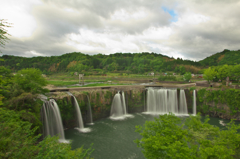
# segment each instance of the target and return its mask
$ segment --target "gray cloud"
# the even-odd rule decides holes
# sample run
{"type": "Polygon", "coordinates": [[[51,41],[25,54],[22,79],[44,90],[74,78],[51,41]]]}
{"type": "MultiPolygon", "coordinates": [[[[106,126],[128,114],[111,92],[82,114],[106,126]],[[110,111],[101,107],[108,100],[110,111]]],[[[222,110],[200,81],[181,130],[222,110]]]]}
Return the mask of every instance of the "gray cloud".
{"type": "Polygon", "coordinates": [[[99,1],[93,0],[84,1],[78,0],[42,0],[42,4],[31,7],[30,15],[35,19],[37,26],[31,36],[27,37],[10,37],[11,41],[6,46],[2,53],[21,56],[52,55],[60,55],[69,52],[77,51],[90,54],[101,53],[116,53],[113,51],[128,52],[142,52],[147,51],[160,53],[171,56],[196,60],[200,60],[214,53],[222,51],[223,49],[238,50],[240,41],[240,31],[238,27],[240,24],[239,18],[240,14],[239,10],[240,4],[239,0],[213,0],[209,1],[187,0],[182,2],[174,0],[153,0],[149,1],[131,0],[114,1],[110,0],[103,0],[99,1]],[[173,15],[163,10],[163,7],[175,13],[177,20],[176,22],[171,21],[173,15]],[[169,34],[165,33],[164,28],[167,32],[170,30],[169,34]]]}

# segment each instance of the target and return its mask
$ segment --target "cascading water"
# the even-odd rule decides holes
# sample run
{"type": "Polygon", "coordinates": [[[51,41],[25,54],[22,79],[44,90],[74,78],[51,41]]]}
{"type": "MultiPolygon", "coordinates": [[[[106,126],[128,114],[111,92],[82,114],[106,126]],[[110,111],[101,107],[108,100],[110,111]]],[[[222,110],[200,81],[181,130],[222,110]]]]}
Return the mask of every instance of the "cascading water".
{"type": "Polygon", "coordinates": [[[196,115],[196,90],[193,90],[193,115],[196,115]]]}
{"type": "Polygon", "coordinates": [[[168,112],[172,112],[174,114],[178,114],[178,110],[177,95],[177,90],[169,90],[168,93],[169,91],[168,98],[168,112]]]}
{"type": "Polygon", "coordinates": [[[59,135],[59,142],[63,142],[67,143],[70,141],[65,140],[64,130],[63,128],[61,116],[58,106],[54,99],[50,99],[49,101],[45,101],[41,109],[42,118],[43,128],[43,135],[44,137],[49,136],[59,135]]]}
{"type": "Polygon", "coordinates": [[[124,115],[123,110],[122,102],[121,100],[121,96],[119,92],[116,94],[115,95],[112,102],[110,116],[114,118],[120,117],[124,115]]]}
{"type": "Polygon", "coordinates": [[[145,113],[156,114],[165,114],[171,112],[175,114],[178,113],[177,96],[177,90],[163,89],[157,89],[149,88],[147,94],[147,112],[145,113]]]}
{"type": "Polygon", "coordinates": [[[127,117],[133,117],[132,115],[128,114],[127,113],[126,107],[125,96],[124,92],[122,90],[121,95],[119,90],[117,94],[115,94],[115,95],[112,102],[110,114],[110,119],[117,120],[122,120],[126,118],[127,117]]]}
{"type": "Polygon", "coordinates": [[[81,111],[79,105],[74,95],[69,92],[66,93],[73,97],[74,101],[74,104],[73,104],[75,108],[77,116],[77,127],[74,129],[76,129],[80,132],[87,133],[85,132],[89,132],[92,130],[89,128],[84,128],[84,127],[81,111]]]}
{"type": "Polygon", "coordinates": [[[176,115],[185,115],[187,114],[187,110],[186,99],[184,90],[180,91],[182,95],[180,95],[181,100],[180,101],[179,103],[180,107],[178,107],[177,89],[160,89],[148,88],[147,95],[147,111],[144,113],[151,114],[165,114],[170,112],[176,115]]]}
{"type": "Polygon", "coordinates": [[[90,123],[87,124],[89,125],[94,125],[92,117],[92,113],[91,106],[88,94],[87,96],[88,102],[88,110],[90,119],[90,123]]]}
{"type": "Polygon", "coordinates": [[[146,103],[145,98],[146,100],[146,95],[145,88],[143,92],[143,96],[144,100],[143,98],[144,102],[144,111],[146,111],[146,103]]]}
{"type": "Polygon", "coordinates": [[[126,115],[127,113],[126,107],[125,96],[124,92],[122,92],[122,102],[123,110],[123,114],[126,115]]]}
{"type": "Polygon", "coordinates": [[[156,97],[155,92],[156,94],[155,90],[150,88],[149,90],[148,88],[147,97],[147,112],[153,113],[156,112],[156,97]]]}
{"type": "Polygon", "coordinates": [[[187,104],[186,100],[185,91],[184,90],[180,90],[179,105],[179,114],[182,115],[187,115],[188,113],[187,104]]]}

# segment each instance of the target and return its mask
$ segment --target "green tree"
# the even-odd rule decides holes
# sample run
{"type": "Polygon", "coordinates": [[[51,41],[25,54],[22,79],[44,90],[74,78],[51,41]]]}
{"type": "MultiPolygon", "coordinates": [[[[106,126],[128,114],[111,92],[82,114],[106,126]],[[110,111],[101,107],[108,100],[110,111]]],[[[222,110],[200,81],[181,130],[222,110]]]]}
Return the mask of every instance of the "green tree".
{"type": "Polygon", "coordinates": [[[32,128],[32,124],[28,122],[21,119],[21,115],[15,111],[2,108],[0,108],[0,158],[14,158],[12,159],[19,158],[23,159],[36,158],[42,159],[57,158],[64,158],[79,159],[88,158],[93,150],[91,148],[84,150],[83,147],[73,150],[71,150],[70,144],[63,143],[59,143],[58,137],[48,137],[39,143],[37,143],[39,139],[40,135],[34,135],[37,127],[32,128]]]}
{"type": "Polygon", "coordinates": [[[217,71],[217,77],[222,80],[224,80],[232,74],[232,71],[228,65],[224,65],[220,67],[219,67],[217,71]]]}
{"type": "Polygon", "coordinates": [[[192,77],[191,72],[188,72],[184,74],[183,77],[185,81],[190,81],[190,80],[192,77]]]}
{"type": "Polygon", "coordinates": [[[28,69],[23,69],[17,72],[16,76],[15,74],[14,82],[17,86],[20,90],[21,89],[25,92],[29,92],[34,94],[45,93],[49,91],[47,90],[42,87],[47,85],[47,80],[42,76],[42,72],[38,69],[30,68],[26,68],[28,69]]]}
{"type": "Polygon", "coordinates": [[[0,105],[4,104],[2,102],[2,101],[5,97],[4,96],[9,93],[10,85],[11,83],[12,85],[12,81],[13,77],[11,73],[11,70],[4,67],[5,66],[0,66],[0,105]]]}
{"type": "Polygon", "coordinates": [[[209,68],[204,71],[203,78],[208,81],[209,84],[210,82],[211,81],[216,77],[217,73],[214,68],[209,67],[209,68]]]}
{"type": "Polygon", "coordinates": [[[0,109],[0,158],[30,158],[35,154],[37,153],[37,146],[34,145],[39,137],[39,135],[34,137],[34,131],[35,133],[36,129],[31,129],[31,124],[28,122],[22,121],[19,114],[14,111],[9,110],[1,108],[0,109]]]}
{"type": "Polygon", "coordinates": [[[9,39],[7,36],[10,36],[10,34],[8,34],[6,29],[4,28],[9,27],[10,27],[9,23],[7,23],[4,19],[0,19],[0,47],[4,47],[5,43],[10,40],[9,39]]]}
{"type": "MultiPolygon", "coordinates": [[[[40,70],[31,68],[29,69],[25,69],[21,70],[7,82],[8,71],[5,69],[1,69],[2,77],[5,71],[5,78],[2,78],[6,84],[5,84],[1,86],[5,89],[4,90],[0,92],[4,95],[3,104],[2,106],[8,109],[17,111],[23,120],[32,123],[33,128],[34,127],[39,126],[41,125],[40,116],[40,109],[42,105],[42,101],[39,99],[37,97],[39,93],[43,93],[48,92],[48,90],[43,88],[42,87],[46,85],[47,82],[45,78],[42,77],[42,74],[40,70]]],[[[39,128],[38,131],[40,131],[39,128]]]]}
{"type": "Polygon", "coordinates": [[[166,114],[160,116],[153,121],[146,121],[145,126],[136,126],[136,130],[143,138],[135,140],[138,147],[142,148],[142,151],[145,157],[151,159],[159,158],[168,159],[177,159],[182,158],[197,159],[218,158],[227,159],[231,159],[239,157],[240,153],[240,145],[239,147],[240,139],[240,134],[236,131],[240,130],[240,126],[236,126],[232,121],[227,127],[227,130],[221,130],[217,127],[208,124],[209,118],[207,117],[204,122],[201,122],[201,115],[191,116],[187,118],[185,122],[181,118],[177,117],[172,114],[166,114]]]}
{"type": "Polygon", "coordinates": [[[240,64],[236,65],[235,65],[233,69],[234,76],[238,82],[239,84],[240,76],[240,64]]]}
{"type": "Polygon", "coordinates": [[[184,75],[186,72],[186,68],[183,66],[179,66],[179,70],[181,75],[184,75]]]}

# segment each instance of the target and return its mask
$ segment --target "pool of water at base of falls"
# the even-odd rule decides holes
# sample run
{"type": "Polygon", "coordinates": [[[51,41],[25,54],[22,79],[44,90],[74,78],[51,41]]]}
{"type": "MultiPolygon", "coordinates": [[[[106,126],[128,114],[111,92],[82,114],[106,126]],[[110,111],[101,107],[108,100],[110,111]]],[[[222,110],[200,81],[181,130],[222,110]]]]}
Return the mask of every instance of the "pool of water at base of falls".
{"type": "MultiPolygon", "coordinates": [[[[141,139],[141,136],[135,132],[135,125],[144,125],[145,121],[150,121],[154,120],[154,117],[159,117],[147,114],[135,113],[133,118],[127,118],[124,120],[114,121],[108,118],[104,119],[94,122],[94,125],[86,125],[85,127],[91,128],[91,132],[87,133],[80,133],[75,129],[71,129],[65,130],[65,138],[68,140],[72,140],[72,145],[71,143],[73,149],[78,148],[82,146],[86,149],[93,143],[92,147],[94,150],[91,156],[95,159],[146,159],[142,153],[140,148],[138,148],[136,143],[134,143],[134,140],[141,139]]],[[[225,127],[219,123],[225,124],[231,121],[229,120],[222,119],[210,117],[209,123],[217,126],[221,128],[225,127]]],[[[202,121],[204,120],[202,117],[202,121]]],[[[240,122],[236,123],[240,124],[240,122]]]]}

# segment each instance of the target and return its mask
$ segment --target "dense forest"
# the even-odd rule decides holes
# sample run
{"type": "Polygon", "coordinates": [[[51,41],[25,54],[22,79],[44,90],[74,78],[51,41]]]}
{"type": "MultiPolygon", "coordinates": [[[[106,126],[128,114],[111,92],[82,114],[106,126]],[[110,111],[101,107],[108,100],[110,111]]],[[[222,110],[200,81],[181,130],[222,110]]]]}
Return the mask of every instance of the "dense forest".
{"type": "Polygon", "coordinates": [[[3,55],[1,59],[5,60],[0,62],[0,65],[8,68],[15,72],[24,68],[37,68],[41,70],[44,74],[50,74],[58,72],[76,72],[85,73],[86,75],[90,72],[94,72],[96,74],[103,74],[106,72],[120,72],[130,73],[141,74],[152,71],[159,72],[173,71],[177,73],[183,74],[187,71],[193,73],[202,73],[201,69],[211,66],[219,66],[227,64],[230,65],[240,64],[240,51],[231,51],[226,49],[221,52],[217,53],[198,62],[193,61],[189,60],[184,60],[179,58],[175,59],[161,54],[144,52],[142,53],[118,53],[107,55],[99,54],[95,55],[91,55],[85,54],[78,52],[68,53],[60,56],[42,57],[30,57],[32,58],[14,56],[10,55],[3,55]]]}
{"type": "Polygon", "coordinates": [[[205,67],[210,66],[219,66],[227,64],[227,65],[231,65],[240,64],[240,50],[235,51],[231,51],[226,49],[221,52],[215,54],[204,59],[198,62],[201,64],[201,65],[205,67]]]}
{"type": "Polygon", "coordinates": [[[107,55],[99,54],[91,56],[86,54],[74,52],[75,53],[68,53],[60,56],[42,57],[34,57],[30,58],[14,56],[6,55],[1,56],[5,60],[0,62],[0,65],[4,66],[10,69],[15,72],[24,68],[37,68],[44,72],[42,73],[48,74],[56,72],[88,72],[91,70],[101,73],[108,72],[117,72],[136,73],[140,74],[151,71],[163,72],[166,71],[179,71],[183,69],[183,67],[189,71],[197,73],[200,69],[199,70],[200,63],[188,60],[176,59],[165,56],[160,54],[152,53],[118,53],[107,55]]]}

